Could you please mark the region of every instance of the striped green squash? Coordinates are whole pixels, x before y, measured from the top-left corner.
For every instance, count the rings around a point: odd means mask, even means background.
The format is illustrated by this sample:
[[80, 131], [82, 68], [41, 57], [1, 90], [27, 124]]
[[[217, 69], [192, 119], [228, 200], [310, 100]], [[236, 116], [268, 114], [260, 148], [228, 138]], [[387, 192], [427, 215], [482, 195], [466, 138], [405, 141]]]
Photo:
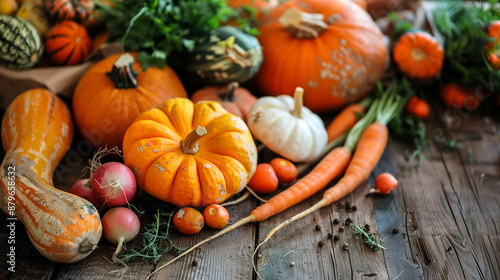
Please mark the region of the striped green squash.
[[0, 15], [0, 65], [10, 68], [22, 70], [30, 68], [37, 64], [43, 53], [43, 43], [40, 34], [34, 26], [26, 20], [12, 16], [4, 15]]
[[231, 26], [224, 26], [213, 30], [205, 36], [196, 41], [194, 49], [185, 56], [183, 62], [183, 67], [190, 77], [194, 77], [196, 81], [211, 84], [225, 84], [236, 81], [242, 83], [253, 77], [257, 72], [262, 62], [262, 48], [257, 38]]

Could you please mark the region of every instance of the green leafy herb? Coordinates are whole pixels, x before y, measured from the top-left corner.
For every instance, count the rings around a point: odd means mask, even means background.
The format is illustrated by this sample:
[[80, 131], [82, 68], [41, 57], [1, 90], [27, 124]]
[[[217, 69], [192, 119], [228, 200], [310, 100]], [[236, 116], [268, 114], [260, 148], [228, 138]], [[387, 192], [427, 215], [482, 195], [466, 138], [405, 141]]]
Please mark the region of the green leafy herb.
[[250, 16], [246, 19], [239, 15], [238, 10], [228, 7], [226, 0], [148, 0], [144, 1], [128, 0], [109, 0], [110, 4], [97, 1], [97, 10], [101, 18], [105, 20], [107, 29], [109, 33], [109, 41], [120, 41], [124, 51], [138, 51], [143, 52], [138, 59], [143, 63], [143, 69], [153, 65], [163, 67], [170, 62], [170, 57], [177, 52], [191, 51], [194, 47], [196, 40], [210, 31], [220, 26], [221, 22], [232, 20], [236, 21], [244, 31], [257, 32], [252, 26], [252, 15], [256, 12], [249, 9], [245, 10], [250, 12]]
[[435, 24], [439, 32], [445, 40], [445, 59], [443, 67], [443, 81], [448, 82], [456, 82], [468, 87], [472, 87], [482, 85], [493, 91], [495, 86], [500, 86], [500, 72], [492, 69], [487, 62], [483, 51], [486, 44], [491, 40], [484, 31], [489, 22], [500, 19], [500, 11], [497, 5], [498, 0], [492, 0], [481, 2], [470, 2], [467, 4], [462, 1], [441, 1], [440, 6], [436, 8], [433, 14]]
[[381, 242], [383, 242], [383, 240], [377, 241], [377, 240], [373, 234], [369, 233], [362, 227], [361, 226], [351, 223], [349, 224], [354, 231], [355, 229], [355, 234], [363, 236], [364, 240], [364, 243], [366, 243], [368, 247], [374, 251], [379, 251], [380, 249], [385, 250], [387, 249], [385, 247], [381, 245]]
[[174, 215], [177, 209], [175, 206], [160, 201], [145, 193], [141, 193], [134, 205], [133, 209], [141, 209], [139, 211], [142, 216], [146, 212], [148, 217], [153, 217], [153, 219], [142, 224], [139, 235], [141, 238], [139, 242], [119, 257], [125, 264], [137, 258], [144, 260], [148, 260], [153, 263], [157, 263], [166, 252], [173, 251], [179, 254], [188, 248], [178, 248], [171, 239], [171, 230], [174, 228], [171, 222]]

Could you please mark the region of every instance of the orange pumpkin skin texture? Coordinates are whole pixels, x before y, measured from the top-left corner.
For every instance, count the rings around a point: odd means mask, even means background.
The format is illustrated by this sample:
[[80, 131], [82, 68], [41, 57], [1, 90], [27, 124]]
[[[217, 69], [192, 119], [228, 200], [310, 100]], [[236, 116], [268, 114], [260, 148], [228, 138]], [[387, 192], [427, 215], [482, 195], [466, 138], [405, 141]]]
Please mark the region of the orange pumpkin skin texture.
[[[168, 67], [161, 69], [154, 67], [150, 67], [146, 71], [142, 71], [140, 62], [136, 62], [138, 53], [131, 53], [122, 58], [122, 54], [112, 55], [91, 66], [80, 79], [74, 91], [72, 107], [78, 128], [82, 136], [96, 149], [106, 146], [110, 147], [118, 146], [121, 150], [124, 133], [137, 116], [143, 112], [155, 107], [166, 100], [175, 97], [188, 97], [186, 92], [176, 73]], [[120, 70], [131, 75], [126, 75], [130, 80], [121, 80]], [[121, 68], [115, 67], [118, 62], [122, 64]]]
[[486, 28], [486, 32], [488, 36], [496, 39], [493, 41], [488, 43], [485, 47], [484, 52], [487, 60], [491, 67], [496, 70], [500, 69], [500, 52], [498, 51], [500, 46], [500, 20], [495, 20], [490, 22]]
[[[73, 132], [73, 127], [70, 112], [63, 102], [53, 94], [43, 89], [33, 89], [18, 96], [10, 105], [6, 111], [2, 121], [1, 130], [2, 143], [6, 153], [1, 165], [1, 180], [0, 209], [9, 216], [14, 216], [23, 223], [33, 245], [39, 252], [50, 260], [56, 262], [71, 263], [83, 259], [95, 249], [100, 238], [102, 229], [99, 214], [95, 207], [86, 200], [53, 187], [52, 175], [57, 165], [68, 149], [71, 143]], [[15, 191], [11, 191], [14, 184]], [[7, 198], [14, 197], [13, 201]]]
[[444, 55], [443, 49], [437, 40], [427, 32], [419, 31], [409, 32], [402, 35], [394, 46], [393, 53], [394, 60], [401, 72], [413, 79], [427, 79], [434, 78], [440, 71], [443, 65]]
[[257, 163], [257, 151], [251, 134], [245, 123], [241, 118], [229, 113], [218, 103], [214, 101], [206, 101], [194, 103], [186, 98], [172, 98], [155, 108], [142, 113], [132, 124], [126, 132], [123, 143], [123, 157], [125, 164], [131, 168], [135, 173], [138, 185], [152, 196], [180, 207], [186, 206], [197, 207], [217, 203], [221, 203], [239, 191], [243, 190], [255, 171]]
[[[258, 38], [262, 46], [263, 52], [263, 63], [255, 79], [257, 85], [264, 95], [278, 96], [284, 94], [292, 95], [296, 87], [302, 87], [307, 93], [304, 97], [304, 105], [316, 113], [327, 112], [338, 109], [367, 95], [373, 88], [377, 80], [382, 76], [387, 64], [387, 54], [382, 34], [367, 12], [351, 1], [343, 0], [290, 0], [273, 9], [262, 19], [260, 28], [261, 34]], [[309, 27], [300, 18], [313, 22]], [[302, 14], [294, 13], [298, 9]]]
[[207, 100], [211, 100], [215, 101], [219, 103], [229, 112], [240, 117], [246, 122], [248, 112], [253, 104], [258, 99], [248, 91], [248, 90], [244, 88], [238, 87], [238, 83], [234, 82], [225, 87], [215, 86], [207, 86], [197, 91], [191, 96], [191, 100], [195, 103], [199, 101]]
[[67, 20], [55, 24], [49, 32], [47, 33], [44, 44], [45, 52], [53, 63], [57, 65], [75, 65], [84, 62], [91, 50], [92, 46], [92, 41], [87, 31], [84, 26], [73, 21]]

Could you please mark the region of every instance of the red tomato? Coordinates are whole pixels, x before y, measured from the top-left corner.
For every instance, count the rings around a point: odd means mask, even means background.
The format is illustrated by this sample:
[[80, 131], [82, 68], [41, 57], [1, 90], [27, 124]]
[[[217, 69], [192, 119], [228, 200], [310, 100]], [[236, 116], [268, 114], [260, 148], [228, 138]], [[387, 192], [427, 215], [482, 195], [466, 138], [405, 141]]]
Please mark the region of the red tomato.
[[248, 185], [255, 193], [260, 194], [266, 194], [274, 192], [278, 187], [278, 178], [273, 168], [270, 164], [266, 163], [262, 163], [258, 165], [254, 174], [248, 183]]
[[384, 195], [388, 194], [398, 187], [398, 181], [392, 174], [388, 173], [382, 173], [376, 178], [375, 183], [375, 187], [378, 193]]
[[216, 229], [223, 229], [228, 224], [229, 218], [229, 214], [227, 210], [223, 206], [216, 204], [211, 204], [206, 207], [203, 212], [203, 215], [205, 223], [209, 228]]
[[290, 161], [283, 158], [273, 158], [269, 163], [273, 168], [278, 178], [279, 183], [282, 184], [287, 184], [292, 182], [296, 179], [297, 175], [297, 169], [295, 165]]

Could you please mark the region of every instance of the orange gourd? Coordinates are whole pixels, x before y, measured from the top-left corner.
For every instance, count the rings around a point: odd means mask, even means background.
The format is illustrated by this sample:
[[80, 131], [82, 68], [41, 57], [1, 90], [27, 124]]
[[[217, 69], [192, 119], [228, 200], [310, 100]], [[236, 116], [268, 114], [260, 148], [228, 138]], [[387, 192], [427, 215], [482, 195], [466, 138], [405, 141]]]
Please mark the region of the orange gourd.
[[82, 21], [86, 19], [94, 8], [94, 0], [43, 0], [44, 6], [46, 10], [50, 17], [57, 21], [69, 20], [73, 20]]
[[80, 79], [74, 91], [72, 106], [78, 128], [82, 136], [96, 149], [107, 146], [110, 148], [116, 146], [121, 149], [124, 133], [137, 116], [143, 112], [148, 110], [173, 97], [188, 97], [186, 92], [176, 73], [168, 67], [162, 69], [151, 67], [144, 71], [140, 68], [142, 63], [136, 62], [138, 52], [112, 55], [91, 66]]
[[204, 206], [215, 203], [221, 203], [244, 188], [255, 171], [257, 163], [257, 150], [253, 139], [248, 128], [242, 119], [228, 112], [218, 103], [214, 101], [206, 101], [195, 103], [186, 98], [172, 98], [155, 108], [142, 113], [132, 124], [126, 132], [123, 143], [123, 157], [125, 164], [134, 171], [139, 187], [158, 199], [168, 202], [180, 207], [187, 206], [195, 207]]
[[302, 87], [308, 93], [304, 97], [304, 105], [316, 113], [336, 110], [369, 94], [385, 70], [387, 63], [387, 54], [382, 34], [367, 12], [351, 1], [345, 0], [290, 0], [273, 9], [262, 19], [259, 38], [263, 51], [263, 62], [255, 80], [257, 85], [263, 94], [274, 96], [293, 93], [296, 87]]
[[44, 45], [45, 52], [49, 58], [51, 62], [57, 65], [75, 65], [84, 62], [90, 53], [92, 46], [92, 41], [87, 31], [84, 26], [75, 22], [70, 20], [66, 20], [55, 24], [48, 32], [46, 35]]
[[486, 28], [486, 32], [489, 37], [493, 39], [493, 41], [490, 41], [485, 47], [484, 52], [487, 60], [490, 66], [496, 70], [500, 69], [500, 51], [499, 53], [500, 45], [500, 20], [495, 20], [490, 22]]
[[33, 89], [18, 96], [7, 109], [3, 118], [1, 126], [1, 133], [2, 143], [6, 153], [0, 168], [1, 174], [0, 209], [9, 216], [14, 217], [24, 224], [30, 239], [34, 246], [42, 255], [55, 262], [71, 263], [82, 259], [89, 255], [96, 247], [101, 235], [101, 224], [98, 211], [91, 203], [84, 199], [53, 187], [52, 175], [58, 163], [63, 157], [72, 142], [73, 128], [70, 112], [64, 103], [53, 94], [43, 89]]
[[415, 79], [428, 79], [436, 77], [439, 73], [443, 65], [444, 57], [444, 53], [443, 49], [435, 37], [424, 31], [411, 31], [403, 34], [394, 45], [393, 52], [393, 58], [399, 69], [402, 72], [410, 78]]
[[240, 88], [238, 82], [234, 82], [224, 87], [216, 86], [207, 86], [197, 91], [191, 96], [191, 100], [195, 103], [199, 101], [206, 100], [212, 100], [217, 102], [221, 104], [227, 111], [240, 117], [246, 122], [248, 112], [253, 104], [258, 99], [246, 89], [241, 87]]

